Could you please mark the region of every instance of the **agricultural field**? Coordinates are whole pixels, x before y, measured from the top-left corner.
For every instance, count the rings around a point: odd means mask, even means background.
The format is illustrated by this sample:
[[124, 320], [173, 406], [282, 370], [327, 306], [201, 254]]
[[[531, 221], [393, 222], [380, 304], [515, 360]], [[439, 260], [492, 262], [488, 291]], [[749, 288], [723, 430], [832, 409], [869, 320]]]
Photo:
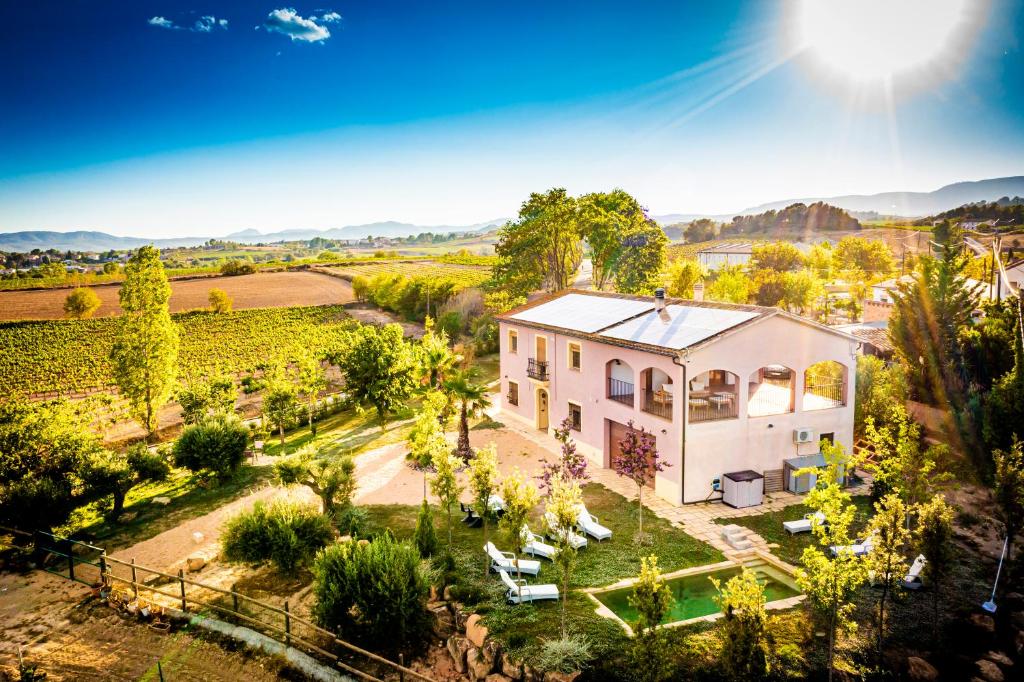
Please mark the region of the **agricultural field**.
[[352, 264], [324, 267], [323, 269], [338, 277], [349, 280], [357, 276], [371, 277], [382, 274], [402, 275], [409, 278], [422, 277], [453, 280], [462, 286], [469, 287], [478, 286], [490, 277], [491, 267], [487, 265], [482, 265], [440, 262], [431, 260], [403, 261], [379, 262], [364, 264]]
[[[316, 353], [335, 346], [349, 318], [342, 305], [252, 309], [220, 314], [202, 311], [173, 314], [181, 340], [179, 355], [180, 373], [188, 375], [214, 369], [235, 373], [255, 370], [263, 363], [276, 358], [293, 359], [308, 350]], [[104, 388], [112, 383], [108, 357], [116, 334], [118, 321], [111, 318], [77, 321], [36, 321], [0, 323], [0, 394], [23, 393], [36, 395], [54, 392], [67, 395]]]
[[[312, 272], [295, 270], [228, 277], [217, 276], [206, 278], [171, 281], [172, 293], [169, 306], [173, 313], [208, 308], [208, 291], [212, 288], [220, 288], [233, 298], [235, 309], [329, 305], [350, 302], [354, 297], [349, 282]], [[21, 320], [51, 320], [64, 318], [63, 303], [70, 289], [51, 289], [45, 290], [0, 292], [0, 321]], [[120, 311], [118, 300], [119, 285], [112, 284], [93, 287], [103, 303], [94, 316], [99, 317], [118, 315]]]

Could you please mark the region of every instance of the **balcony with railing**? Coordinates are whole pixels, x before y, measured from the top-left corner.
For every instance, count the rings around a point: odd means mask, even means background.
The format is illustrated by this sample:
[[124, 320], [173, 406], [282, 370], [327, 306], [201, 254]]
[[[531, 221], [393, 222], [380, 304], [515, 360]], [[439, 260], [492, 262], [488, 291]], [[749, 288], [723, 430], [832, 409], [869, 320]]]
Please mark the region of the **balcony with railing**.
[[608, 378], [608, 387], [607, 398], [614, 401], [621, 403], [630, 407], [634, 407], [634, 384], [616, 379], [612, 378]]
[[712, 391], [701, 392], [697, 394], [691, 393], [688, 403], [689, 419], [690, 423], [694, 423], [734, 418], [738, 417], [738, 406], [739, 402], [737, 393], [726, 391]]
[[530, 378], [541, 381], [548, 381], [550, 377], [548, 369], [549, 363], [546, 361], [541, 361], [531, 358], [528, 361], [527, 374]]
[[806, 385], [803, 400], [803, 409], [807, 411], [829, 409], [844, 406], [846, 389], [844, 380]]
[[645, 389], [642, 392], [642, 397], [641, 410], [648, 413], [670, 420], [672, 420], [673, 395], [662, 389], [657, 390]]

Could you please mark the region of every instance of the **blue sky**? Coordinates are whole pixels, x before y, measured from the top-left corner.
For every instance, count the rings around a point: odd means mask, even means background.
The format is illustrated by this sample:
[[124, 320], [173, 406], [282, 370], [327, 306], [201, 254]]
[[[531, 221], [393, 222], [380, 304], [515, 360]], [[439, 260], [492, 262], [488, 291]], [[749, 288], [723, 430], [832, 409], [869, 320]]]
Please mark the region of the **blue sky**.
[[[318, 0], [314, 3], [168, 1], [38, 0], [0, 4], [0, 231], [93, 229], [144, 236], [217, 235], [240, 229], [324, 228], [389, 219], [426, 224], [465, 224], [513, 215], [528, 192], [558, 185], [579, 193], [622, 186], [655, 213], [726, 213], [783, 197], [930, 189], [958, 180], [1021, 174], [1024, 143], [1024, 64], [1020, 50], [1024, 3], [994, 0], [952, 33], [957, 38], [927, 70], [896, 80], [890, 106], [879, 92], [822, 69], [823, 61], [792, 37], [796, 2], [619, 2], [563, 0], [500, 2], [400, 2], [392, 0]], [[873, 26], [855, 44], [872, 55]]]

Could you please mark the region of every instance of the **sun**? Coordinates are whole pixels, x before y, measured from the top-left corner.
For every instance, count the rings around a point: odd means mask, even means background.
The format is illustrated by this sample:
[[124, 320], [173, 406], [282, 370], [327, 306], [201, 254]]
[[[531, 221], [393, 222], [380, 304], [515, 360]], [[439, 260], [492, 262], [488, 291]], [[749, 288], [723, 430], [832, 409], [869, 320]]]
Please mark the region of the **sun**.
[[891, 85], [898, 80], [914, 89], [932, 84], [950, 75], [963, 60], [976, 36], [982, 7], [986, 3], [981, 0], [797, 0], [788, 7], [791, 13], [787, 22], [792, 37], [790, 41], [793, 51], [805, 56], [830, 80], [836, 80], [854, 86]]

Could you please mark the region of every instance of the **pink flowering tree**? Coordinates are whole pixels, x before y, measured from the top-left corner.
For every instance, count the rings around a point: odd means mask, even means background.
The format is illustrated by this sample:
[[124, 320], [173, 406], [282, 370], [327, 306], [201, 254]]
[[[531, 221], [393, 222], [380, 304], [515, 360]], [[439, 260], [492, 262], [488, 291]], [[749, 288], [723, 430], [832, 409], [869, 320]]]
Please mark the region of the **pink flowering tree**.
[[628, 478], [636, 484], [638, 489], [639, 529], [636, 540], [642, 544], [645, 539], [643, 532], [643, 514], [642, 495], [644, 484], [653, 479], [656, 473], [662, 471], [670, 465], [660, 459], [656, 446], [656, 438], [642, 427], [638, 430], [634, 428], [633, 421], [628, 421], [626, 435], [619, 443], [619, 454], [612, 458], [612, 466], [617, 475]]
[[561, 475], [563, 481], [582, 483], [590, 478], [587, 472], [587, 461], [584, 455], [577, 452], [575, 441], [570, 437], [571, 420], [567, 417], [554, 432], [554, 436], [561, 444], [561, 451], [559, 460], [553, 461], [541, 458], [542, 469], [538, 478], [540, 482], [538, 487], [545, 496], [550, 494], [552, 478], [557, 474]]

